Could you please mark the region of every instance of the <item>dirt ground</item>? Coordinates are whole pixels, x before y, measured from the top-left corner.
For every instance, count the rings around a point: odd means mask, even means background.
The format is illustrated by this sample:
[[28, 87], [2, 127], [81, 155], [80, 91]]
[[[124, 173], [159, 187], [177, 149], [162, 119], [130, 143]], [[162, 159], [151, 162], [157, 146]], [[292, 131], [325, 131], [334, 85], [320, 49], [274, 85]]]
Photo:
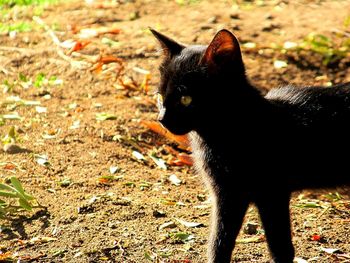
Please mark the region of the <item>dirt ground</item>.
[[[226, 28], [234, 32], [241, 41], [248, 77], [263, 91], [289, 83], [297, 85], [324, 85], [350, 81], [349, 56], [327, 66], [323, 65], [321, 56], [310, 52], [289, 53], [271, 46], [283, 46], [286, 41], [297, 42], [314, 32], [336, 39], [336, 34], [346, 30], [344, 23], [350, 14], [349, 1], [161, 1], [145, 0], [141, 1], [69, 1], [44, 7], [38, 18], [32, 18], [37, 12], [31, 7], [13, 10], [10, 16], [2, 18], [7, 23], [25, 21], [34, 25], [31, 31], [14, 34], [3, 33], [0, 37], [0, 69], [1, 101], [0, 114], [18, 113], [21, 119], [4, 119], [0, 134], [3, 139], [12, 125], [16, 127], [17, 145], [22, 149], [15, 153], [0, 151], [0, 175], [2, 180], [15, 175], [46, 209], [36, 209], [11, 216], [0, 223], [0, 251], [9, 261], [38, 262], [205, 262], [210, 209], [209, 196], [200, 177], [195, 174], [192, 167], [181, 162], [181, 156], [190, 153], [175, 143], [155, 133], [140, 122], [155, 120], [157, 115], [154, 94], [159, 76], [157, 68], [161, 60], [158, 45], [146, 28], [152, 27], [184, 43], [195, 44], [207, 44], [218, 29]], [[330, 196], [327, 190], [295, 193], [291, 202], [293, 237], [297, 256], [309, 262], [350, 262], [350, 207], [347, 189], [335, 189]], [[255, 208], [251, 207], [246, 215], [245, 228], [253, 223], [258, 224], [257, 231], [241, 231], [231, 262], [268, 262], [269, 256], [262, 229]], [[82, 49], [72, 52], [72, 43], [84, 44], [87, 40], [91, 42]], [[22, 100], [40, 102], [40, 105], [24, 105]], [[12, 96], [19, 96], [23, 103], [14, 100]], [[274, 61], [288, 62], [282, 67]], [[343, 195], [341, 199], [335, 196], [336, 191]]]

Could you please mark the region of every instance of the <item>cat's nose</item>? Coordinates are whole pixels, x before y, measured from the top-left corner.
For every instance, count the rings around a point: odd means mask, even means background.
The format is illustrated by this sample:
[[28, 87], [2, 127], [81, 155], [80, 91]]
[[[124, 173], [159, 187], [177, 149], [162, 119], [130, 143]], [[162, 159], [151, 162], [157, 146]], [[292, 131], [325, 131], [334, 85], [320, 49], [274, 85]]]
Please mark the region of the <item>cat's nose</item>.
[[166, 110], [163, 106], [162, 108], [160, 108], [158, 116], [158, 121], [162, 122], [161, 121], [165, 118], [164, 117]]

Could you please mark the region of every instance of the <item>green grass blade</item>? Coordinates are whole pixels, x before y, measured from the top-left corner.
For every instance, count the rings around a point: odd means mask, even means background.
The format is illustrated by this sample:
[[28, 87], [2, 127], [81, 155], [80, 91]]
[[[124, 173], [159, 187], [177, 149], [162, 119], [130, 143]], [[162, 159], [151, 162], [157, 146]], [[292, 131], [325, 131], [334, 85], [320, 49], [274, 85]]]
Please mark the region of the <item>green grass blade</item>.
[[[3, 184], [0, 184], [0, 190], [6, 190], [6, 192], [4, 191], [1, 192], [4, 193], [11, 194], [12, 196], [7, 196], [10, 197], [15, 197], [19, 198], [23, 200], [27, 200], [28, 198], [27, 199], [24, 193], [24, 195], [19, 191], [15, 188], [11, 186]], [[29, 194], [29, 200], [31, 196]], [[13, 196], [14, 194], [16, 196]]]
[[24, 190], [19, 180], [15, 177], [11, 177], [10, 179], [11, 183], [17, 191], [21, 193], [23, 195], [25, 194]]
[[0, 196], [14, 198], [18, 198], [18, 197], [17, 193], [10, 192], [4, 191], [0, 191]]
[[29, 211], [33, 210], [32, 209], [32, 207], [28, 201], [24, 199], [20, 199], [19, 202], [20, 206], [25, 209]]
[[0, 183], [0, 190], [4, 190], [12, 192], [17, 192], [16, 189], [8, 185]]
[[19, 180], [15, 177], [11, 177], [10, 180], [15, 189], [27, 200], [34, 200], [35, 198], [31, 195], [25, 192], [25, 191], [22, 185]]

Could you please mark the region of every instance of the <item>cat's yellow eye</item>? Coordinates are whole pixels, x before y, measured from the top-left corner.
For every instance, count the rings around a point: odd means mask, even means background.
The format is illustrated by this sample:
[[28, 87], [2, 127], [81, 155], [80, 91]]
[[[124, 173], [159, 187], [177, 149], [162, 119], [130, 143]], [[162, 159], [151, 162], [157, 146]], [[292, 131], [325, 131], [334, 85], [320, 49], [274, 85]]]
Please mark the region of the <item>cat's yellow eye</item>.
[[182, 96], [180, 100], [181, 104], [185, 106], [189, 106], [190, 105], [192, 101], [192, 97], [190, 96]]

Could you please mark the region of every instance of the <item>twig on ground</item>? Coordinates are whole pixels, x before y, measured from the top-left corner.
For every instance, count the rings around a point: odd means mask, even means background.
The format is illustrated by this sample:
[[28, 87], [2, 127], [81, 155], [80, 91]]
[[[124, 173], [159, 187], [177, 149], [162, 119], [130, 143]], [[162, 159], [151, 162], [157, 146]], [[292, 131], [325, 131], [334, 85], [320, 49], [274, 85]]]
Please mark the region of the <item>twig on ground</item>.
[[35, 16], [34, 15], [32, 19], [37, 23], [44, 28], [55, 44], [60, 47], [61, 43], [60, 41], [54, 32], [50, 28], [40, 17]]
[[13, 73], [7, 70], [7, 69], [0, 65], [0, 72], [2, 72], [6, 75], [12, 75]]
[[331, 207], [329, 206], [328, 206], [325, 208], [324, 209], [318, 216], [315, 221], [316, 222], [328, 211], [329, 211]]
[[335, 28], [334, 28], [330, 30], [332, 31], [330, 32], [335, 33], [339, 33], [347, 37], [350, 37], [350, 33], [346, 32], [346, 31]]
[[14, 47], [8, 46], [0, 46], [0, 50], [6, 51], [10, 51], [22, 53], [27, 53], [25, 54], [31, 53], [35, 53], [39, 52], [36, 50], [25, 48]]
[[54, 32], [40, 17], [34, 16], [33, 15], [33, 20], [41, 26], [42, 26], [52, 40], [55, 45], [56, 45], [57, 49], [57, 53], [60, 57], [69, 62], [70, 62], [71, 66], [80, 69], [85, 69], [91, 66], [90, 63], [88, 63], [84, 61], [78, 61], [74, 60], [70, 57], [64, 54], [64, 53], [61, 47], [61, 42], [58, 38]]

